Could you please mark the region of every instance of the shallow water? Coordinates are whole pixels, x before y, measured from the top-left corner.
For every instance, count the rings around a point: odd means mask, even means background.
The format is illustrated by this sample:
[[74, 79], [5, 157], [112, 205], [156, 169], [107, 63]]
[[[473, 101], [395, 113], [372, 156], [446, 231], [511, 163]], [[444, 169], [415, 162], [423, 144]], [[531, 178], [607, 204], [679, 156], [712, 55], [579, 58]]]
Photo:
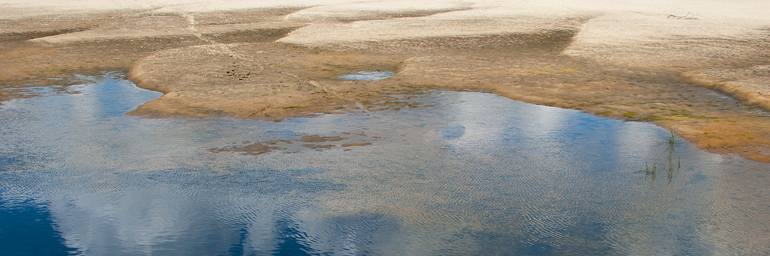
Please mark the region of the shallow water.
[[[99, 82], [69, 88], [69, 93], [45, 93], [38, 97], [14, 100], [0, 106], [0, 226], [1, 255], [32, 254], [145, 255], [304, 255], [308, 254], [449, 255], [489, 254], [530, 255], [576, 254], [589, 255], [761, 255], [770, 253], [770, 166], [702, 151], [682, 140], [671, 141], [669, 132], [650, 124], [607, 119], [575, 111], [516, 102], [490, 94], [465, 92], [434, 92], [414, 98], [403, 97], [425, 107], [364, 113], [332, 114], [274, 122], [225, 119], [150, 119], [124, 115], [137, 105], [160, 96], [154, 92], [138, 89], [114, 73]], [[354, 147], [340, 147], [345, 141], [321, 141], [332, 147], [288, 147], [258, 155], [212, 149], [235, 147], [268, 141], [288, 141], [286, 145], [297, 145], [305, 135], [352, 137], [372, 144]]]
[[338, 78], [344, 80], [353, 80], [374, 81], [383, 80], [391, 77], [395, 74], [390, 71], [359, 71], [343, 75]]

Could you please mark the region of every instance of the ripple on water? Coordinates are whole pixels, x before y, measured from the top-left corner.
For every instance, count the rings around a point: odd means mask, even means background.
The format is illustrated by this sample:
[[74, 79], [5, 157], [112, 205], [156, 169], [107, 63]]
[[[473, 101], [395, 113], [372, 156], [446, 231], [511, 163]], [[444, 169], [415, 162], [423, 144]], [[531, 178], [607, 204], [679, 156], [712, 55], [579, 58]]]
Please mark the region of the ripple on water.
[[[16, 250], [28, 240], [56, 252], [86, 252], [96, 255], [176, 254], [180, 255], [263, 254], [360, 254], [429, 255], [454, 254], [475, 255], [502, 252], [529, 255], [547, 254], [686, 255], [717, 254], [762, 255], [770, 250], [770, 204], [770, 167], [738, 158], [706, 153], [683, 141], [668, 144], [669, 132], [654, 125], [601, 118], [576, 111], [525, 104], [489, 94], [464, 92], [434, 92], [406, 98], [426, 107], [366, 113], [335, 114], [273, 122], [221, 118], [203, 119], [147, 119], [123, 115], [138, 105], [160, 96], [155, 92], [142, 90], [117, 76], [109, 76], [75, 88], [79, 94], [42, 94], [38, 97], [15, 100], [0, 106], [0, 214], [4, 222], [28, 223], [11, 205], [31, 201], [40, 227], [28, 233], [13, 229], [0, 240], [0, 249]], [[300, 148], [284, 148], [257, 155], [217, 150], [273, 141], [288, 141]], [[336, 146], [320, 150], [303, 148], [308, 143]], [[354, 151], [340, 145], [357, 144]], [[676, 169], [669, 172], [672, 160], [676, 159]]]

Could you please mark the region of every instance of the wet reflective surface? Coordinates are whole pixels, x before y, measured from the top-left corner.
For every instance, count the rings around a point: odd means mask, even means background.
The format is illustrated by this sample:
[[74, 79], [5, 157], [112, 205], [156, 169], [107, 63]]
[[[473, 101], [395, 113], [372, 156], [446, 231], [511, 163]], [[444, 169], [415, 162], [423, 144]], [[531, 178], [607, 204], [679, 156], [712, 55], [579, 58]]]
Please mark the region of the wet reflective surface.
[[[606, 119], [574, 111], [520, 103], [490, 94], [463, 92], [434, 92], [411, 99], [425, 107], [364, 113], [335, 114], [273, 122], [224, 119], [150, 119], [124, 115], [139, 104], [158, 97], [158, 93], [138, 89], [115, 74], [91, 84], [71, 87], [67, 93], [45, 91], [42, 96], [5, 102], [0, 108], [0, 245], [4, 255], [76, 254], [95, 255], [483, 255], [492, 254], [515, 255], [766, 255], [770, 250], [770, 166], [733, 157], [704, 152], [651, 124]], [[252, 154], [227, 149], [248, 148], [258, 142], [270, 147], [270, 141], [289, 147]], [[308, 142], [323, 146], [290, 146]]]
[[360, 71], [352, 73], [343, 75], [338, 78], [344, 80], [365, 80], [376, 81], [386, 79], [391, 77], [395, 74], [390, 71]]

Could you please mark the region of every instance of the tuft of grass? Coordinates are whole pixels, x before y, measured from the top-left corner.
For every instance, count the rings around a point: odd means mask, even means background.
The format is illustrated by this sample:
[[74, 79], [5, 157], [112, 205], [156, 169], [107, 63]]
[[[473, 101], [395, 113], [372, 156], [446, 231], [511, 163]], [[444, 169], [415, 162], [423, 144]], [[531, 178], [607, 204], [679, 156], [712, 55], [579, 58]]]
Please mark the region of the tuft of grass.
[[646, 164], [645, 165], [645, 172], [650, 174], [655, 173], [655, 172], [657, 169], [657, 164], [653, 163], [652, 165]]
[[675, 135], [673, 131], [674, 130], [669, 130], [670, 134], [670, 135], [667, 141], [669, 145], [670, 146], [674, 146], [676, 144], [677, 140]]
[[[675, 175], [681, 168], [681, 157], [675, 154], [675, 149], [676, 151], [677, 138], [673, 130], [669, 130], [670, 135], [667, 139], [667, 156], [666, 163], [663, 164], [661, 169], [666, 171], [668, 183], [671, 183]], [[645, 163], [644, 169], [640, 171], [646, 174], [644, 175], [650, 178], [654, 181], [656, 177], [657, 171], [657, 164], [655, 163], [649, 164]]]

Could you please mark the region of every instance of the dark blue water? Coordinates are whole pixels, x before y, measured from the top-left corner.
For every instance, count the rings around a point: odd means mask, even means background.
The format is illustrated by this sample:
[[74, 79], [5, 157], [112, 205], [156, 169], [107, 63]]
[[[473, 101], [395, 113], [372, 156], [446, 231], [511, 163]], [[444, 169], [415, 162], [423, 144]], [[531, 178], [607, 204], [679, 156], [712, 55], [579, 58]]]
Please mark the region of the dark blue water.
[[[41, 96], [4, 102], [0, 112], [0, 255], [492, 255], [768, 255], [770, 248], [770, 166], [733, 157], [704, 152], [655, 125], [606, 119], [575, 111], [520, 103], [490, 94], [463, 92], [435, 92], [403, 99], [424, 107], [361, 113], [335, 114], [273, 122], [225, 119], [151, 119], [126, 115], [130, 110], [160, 94], [136, 88], [118, 74], [109, 74], [99, 81], [69, 88], [69, 92], [45, 92]], [[263, 152], [248, 151], [258, 144], [271, 148]], [[316, 141], [302, 139], [315, 134]]]
[[9, 203], [0, 201], [0, 238], [7, 241], [2, 242], [2, 255], [75, 255], [79, 254], [76, 248], [68, 247], [63, 239], [56, 229], [55, 223], [51, 220], [51, 216], [45, 205], [40, 205], [32, 201]]

